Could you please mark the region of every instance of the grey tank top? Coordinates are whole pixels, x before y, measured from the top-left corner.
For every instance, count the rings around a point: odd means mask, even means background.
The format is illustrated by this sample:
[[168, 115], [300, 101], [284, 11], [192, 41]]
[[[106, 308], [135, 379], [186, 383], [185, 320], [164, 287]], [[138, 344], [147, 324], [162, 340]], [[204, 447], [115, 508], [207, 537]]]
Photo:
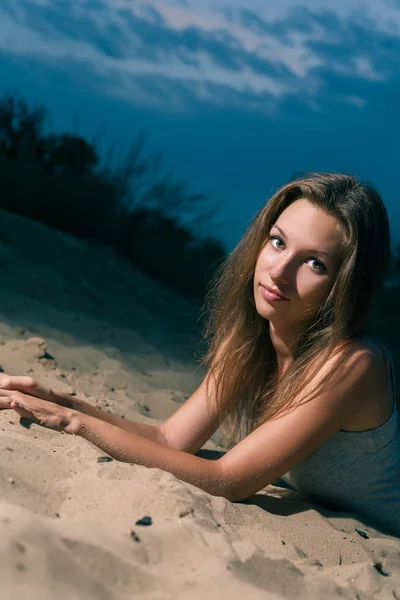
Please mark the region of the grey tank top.
[[384, 353], [387, 371], [393, 392], [393, 411], [388, 420], [379, 427], [369, 430], [352, 432], [340, 430], [330, 438], [308, 457], [279, 479], [276, 483], [294, 490], [310, 500], [328, 508], [355, 512], [370, 519], [374, 523], [396, 536], [400, 536], [400, 434], [398, 414], [396, 403], [396, 387], [393, 364], [390, 353], [385, 349]]

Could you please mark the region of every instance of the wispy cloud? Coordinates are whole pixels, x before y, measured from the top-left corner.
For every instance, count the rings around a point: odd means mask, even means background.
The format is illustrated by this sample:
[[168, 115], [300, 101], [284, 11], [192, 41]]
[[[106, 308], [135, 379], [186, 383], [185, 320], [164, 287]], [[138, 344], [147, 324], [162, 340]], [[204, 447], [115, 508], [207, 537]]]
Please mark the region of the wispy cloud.
[[[167, 2], [156, 0], [134, 4], [125, 0], [81, 0], [73, 3], [62, 0], [4, 0], [0, 9], [0, 50], [11, 55], [34, 58], [54, 64], [65, 70], [86, 69], [96, 75], [104, 93], [123, 97], [129, 101], [189, 110], [192, 100], [218, 104], [225, 102], [267, 110], [275, 110], [283, 99], [300, 94], [309, 107], [318, 107], [328, 93], [335, 95], [336, 100], [361, 109], [369, 100], [360, 94], [364, 81], [376, 85], [399, 77], [397, 66], [400, 58], [400, 7], [394, 2], [383, 3], [379, 19], [375, 18], [376, 5], [368, 0], [362, 14], [356, 13], [355, 0], [338, 1], [335, 11], [322, 8], [322, 2], [315, 0], [303, 6], [284, 0], [275, 12], [265, 10], [263, 2], [251, 2], [245, 10], [242, 2], [216, 2], [212, 5], [193, 1]], [[340, 86], [335, 90], [331, 83], [339, 78]]]

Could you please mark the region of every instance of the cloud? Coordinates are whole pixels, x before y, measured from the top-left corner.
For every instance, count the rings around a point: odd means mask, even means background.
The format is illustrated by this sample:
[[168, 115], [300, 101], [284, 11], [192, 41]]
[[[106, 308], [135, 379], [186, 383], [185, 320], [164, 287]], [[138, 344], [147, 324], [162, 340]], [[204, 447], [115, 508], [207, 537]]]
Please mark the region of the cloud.
[[[33, 57], [73, 70], [79, 65], [103, 78], [104, 93], [125, 94], [127, 101], [159, 103], [162, 109], [190, 110], [188, 98], [210, 103], [229, 102], [230, 90], [232, 102], [269, 111], [278, 108], [283, 99], [292, 95], [301, 94], [310, 107], [318, 107], [329, 91], [340, 102], [348, 102], [362, 110], [369, 98], [354, 94], [353, 80], [367, 81], [374, 85], [396, 78], [400, 49], [400, 37], [383, 30], [384, 20], [379, 25], [366, 16], [345, 16], [330, 10], [300, 6], [288, 7], [283, 15], [267, 17], [264, 11], [247, 8], [231, 2], [229, 11], [221, 2], [212, 8], [204, 3], [200, 8], [192, 2], [161, 2], [133, 3], [122, 0], [82, 0], [72, 3], [61, 0], [5, 0], [0, 9], [0, 49], [10, 55]], [[338, 81], [337, 74], [341, 75], [341, 89], [334, 89], [327, 79]], [[390, 6], [388, 11], [400, 13]]]
[[399, 9], [379, 2], [379, 19], [371, 8], [356, 16], [356, 0], [336, 0], [334, 9], [326, 10], [321, 0], [309, 0], [305, 6], [284, 0], [265, 8], [265, 1], [249, 0], [245, 11], [243, 0], [233, 0], [227, 5], [187, 0], [183, 2], [152, 0], [142, 4], [123, 0], [77, 0], [73, 3], [59, 0], [2, 0], [0, 7], [0, 86], [21, 90], [29, 100], [45, 103], [58, 126], [70, 129], [77, 114], [86, 132], [106, 131], [108, 139], [129, 144], [141, 129], [147, 132], [155, 150], [165, 148], [171, 169], [178, 166], [178, 174], [187, 174], [199, 189], [214, 189], [227, 199], [222, 211], [226, 225], [217, 231], [232, 245], [264, 198], [298, 170], [346, 170], [376, 182], [400, 227], [400, 215], [397, 200], [397, 170], [398, 106], [400, 101], [399, 42], [395, 16], [389, 28], [388, 15], [399, 15]]

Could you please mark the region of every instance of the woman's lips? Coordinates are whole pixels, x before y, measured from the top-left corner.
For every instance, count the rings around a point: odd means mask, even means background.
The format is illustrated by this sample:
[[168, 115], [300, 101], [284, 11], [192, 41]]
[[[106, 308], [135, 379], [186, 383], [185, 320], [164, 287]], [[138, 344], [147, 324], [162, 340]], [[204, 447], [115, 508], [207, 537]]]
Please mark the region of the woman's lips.
[[264, 298], [270, 301], [289, 301], [289, 299], [282, 296], [278, 295], [270, 290], [268, 287], [261, 284], [261, 292]]

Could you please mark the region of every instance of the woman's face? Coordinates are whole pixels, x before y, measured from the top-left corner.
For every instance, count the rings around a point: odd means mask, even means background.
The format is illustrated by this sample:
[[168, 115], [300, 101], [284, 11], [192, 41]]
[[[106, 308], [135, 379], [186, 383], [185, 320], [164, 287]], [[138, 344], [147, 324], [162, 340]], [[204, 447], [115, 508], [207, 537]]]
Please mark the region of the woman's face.
[[[304, 198], [295, 201], [285, 209], [267, 234], [267, 240], [259, 255], [256, 265], [254, 280], [254, 295], [257, 312], [266, 319], [281, 323], [296, 323], [309, 320], [318, 310], [331, 291], [339, 265], [342, 236], [342, 231], [338, 220]], [[266, 286], [276, 291], [288, 299], [279, 302], [265, 290]]]

